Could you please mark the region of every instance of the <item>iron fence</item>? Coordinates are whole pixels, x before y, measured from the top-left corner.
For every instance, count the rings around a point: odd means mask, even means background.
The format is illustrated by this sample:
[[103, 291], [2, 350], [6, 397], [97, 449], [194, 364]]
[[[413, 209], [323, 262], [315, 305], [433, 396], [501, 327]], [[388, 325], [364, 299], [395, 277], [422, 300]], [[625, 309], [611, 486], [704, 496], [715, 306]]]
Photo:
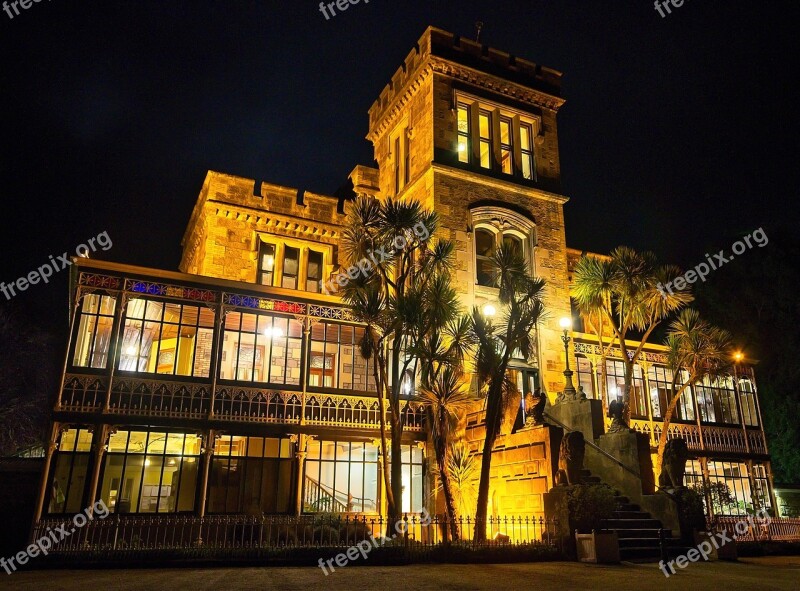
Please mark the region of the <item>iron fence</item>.
[[800, 542], [800, 518], [781, 518], [777, 517], [765, 518], [741, 516], [716, 516], [711, 523], [711, 531], [726, 531], [731, 539], [741, 542], [770, 542], [774, 541], [789, 542]]
[[458, 541], [451, 537], [451, 522], [444, 516], [435, 516], [425, 521], [419, 514], [407, 514], [395, 524], [380, 516], [344, 516], [332, 514], [298, 516], [262, 516], [232, 515], [199, 517], [193, 516], [132, 516], [110, 515], [104, 519], [96, 518], [78, 530], [69, 519], [42, 519], [34, 528], [34, 540], [61, 531], [71, 533], [52, 545], [51, 554], [71, 555], [92, 552], [122, 551], [128, 554], [158, 550], [188, 550], [213, 554], [214, 550], [248, 549], [263, 550], [301, 548], [346, 548], [366, 539], [374, 539], [376, 546], [399, 547], [407, 550], [423, 552], [433, 548], [455, 544], [471, 548], [536, 546], [554, 547], [557, 522], [543, 516], [491, 517], [486, 520], [486, 540], [476, 540], [474, 534], [475, 520], [469, 517], [457, 519]]

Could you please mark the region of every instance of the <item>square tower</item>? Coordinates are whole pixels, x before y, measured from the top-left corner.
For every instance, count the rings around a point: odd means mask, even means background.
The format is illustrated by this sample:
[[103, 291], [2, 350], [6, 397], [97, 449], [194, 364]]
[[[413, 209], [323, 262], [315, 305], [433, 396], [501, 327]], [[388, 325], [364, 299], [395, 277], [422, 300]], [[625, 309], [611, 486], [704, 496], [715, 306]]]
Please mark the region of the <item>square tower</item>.
[[563, 206], [568, 199], [561, 192], [556, 114], [565, 101], [560, 97], [560, 72], [435, 28], [428, 28], [369, 110], [369, 133], [378, 166], [378, 183], [380, 196], [418, 200], [441, 215], [442, 233], [456, 242], [456, 285], [466, 309], [495, 302], [498, 291], [488, 285], [488, 257], [497, 243], [513, 241], [521, 247], [534, 273], [546, 280], [547, 318], [540, 327], [537, 358], [530, 363], [539, 367], [542, 384], [551, 397], [563, 387], [563, 347], [557, 320], [570, 314], [570, 308]]

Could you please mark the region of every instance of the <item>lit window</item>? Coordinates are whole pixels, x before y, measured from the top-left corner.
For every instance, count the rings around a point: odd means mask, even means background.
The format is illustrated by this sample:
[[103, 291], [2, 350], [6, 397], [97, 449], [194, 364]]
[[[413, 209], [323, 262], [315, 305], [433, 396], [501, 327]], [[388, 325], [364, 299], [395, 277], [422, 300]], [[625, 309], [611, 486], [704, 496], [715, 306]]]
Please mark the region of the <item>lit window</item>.
[[213, 311], [207, 308], [160, 301], [137, 298], [128, 302], [120, 345], [119, 370], [136, 372], [201, 377], [209, 377], [215, 316]]
[[112, 297], [93, 294], [85, 295], [82, 303], [73, 356], [73, 365], [80, 367], [105, 368], [108, 360], [109, 344], [113, 321], [116, 300]]
[[299, 249], [286, 246], [284, 249], [283, 265], [282, 270], [282, 288], [297, 289], [299, 264]]
[[374, 376], [370, 364], [360, 353], [359, 346], [364, 337], [365, 328], [351, 325], [321, 322], [312, 326], [308, 373], [308, 386], [316, 388], [332, 388], [364, 392], [373, 392], [375, 387]]
[[458, 124], [458, 141], [457, 148], [459, 161], [463, 163], [470, 163], [471, 148], [470, 129], [469, 108], [466, 104], [460, 103], [457, 110]]
[[493, 286], [493, 279], [494, 269], [492, 259], [493, 252], [495, 248], [495, 238], [493, 233], [485, 229], [477, 229], [475, 233], [476, 261], [476, 272], [478, 285], [485, 286]]
[[372, 443], [339, 441], [309, 441], [307, 458], [304, 463], [303, 494], [303, 511], [309, 513], [321, 512], [328, 513], [375, 513], [379, 512], [378, 501], [378, 488], [379, 474], [378, 447]]
[[262, 242], [260, 246], [259, 261], [259, 274], [258, 283], [262, 285], [272, 286], [273, 284], [275, 261], [275, 246], [272, 244], [264, 243]]
[[318, 293], [321, 291], [322, 280], [323, 254], [315, 251], [309, 251], [308, 258], [308, 262], [306, 276], [306, 285], [305, 290], [309, 292]]
[[193, 434], [121, 430], [110, 436], [101, 486], [101, 498], [111, 510], [117, 513], [166, 513], [189, 512], [194, 510], [201, 445], [200, 436]]
[[504, 117], [500, 117], [500, 140], [501, 162], [501, 169], [504, 174], [513, 174], [513, 157], [512, 134], [512, 122], [510, 118]]
[[522, 167], [522, 175], [524, 179], [531, 180], [535, 180], [535, 162], [534, 158], [532, 126], [529, 124], [521, 124], [520, 129], [520, 139]]
[[491, 113], [485, 110], [481, 110], [479, 116], [479, 133], [480, 155], [480, 165], [482, 168], [491, 169], [493, 157]]
[[273, 315], [232, 312], [225, 317], [225, 329], [223, 337], [220, 379], [287, 385], [300, 385], [302, 339], [302, 331], [300, 323], [296, 320]]

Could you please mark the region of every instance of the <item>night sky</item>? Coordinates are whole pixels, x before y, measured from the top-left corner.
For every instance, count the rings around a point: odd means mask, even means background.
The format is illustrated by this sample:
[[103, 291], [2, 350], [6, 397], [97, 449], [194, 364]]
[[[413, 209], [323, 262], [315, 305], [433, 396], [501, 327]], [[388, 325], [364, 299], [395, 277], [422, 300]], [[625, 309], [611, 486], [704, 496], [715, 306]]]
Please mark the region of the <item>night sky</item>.
[[[602, 252], [621, 244], [656, 251], [662, 260], [690, 267], [703, 260], [703, 253], [729, 247], [734, 237], [761, 227], [798, 226], [790, 209], [797, 198], [797, 68], [791, 56], [795, 25], [789, 3], [687, 1], [662, 19], [650, 0], [562, 1], [430, 1], [370, 0], [326, 21], [314, 0], [252, 1], [105, 1], [49, 0], [36, 3], [13, 19], [0, 11], [0, 76], [3, 153], [0, 165], [2, 203], [2, 281], [10, 282], [105, 230], [115, 245], [97, 258], [176, 270], [182, 234], [208, 169], [325, 193], [336, 191], [356, 164], [373, 164], [372, 151], [366, 139], [368, 109], [429, 23], [472, 38], [477, 20], [485, 22], [481, 42], [564, 72], [563, 94], [568, 101], [559, 114], [561, 155], [569, 245]], [[55, 282], [30, 288], [13, 303], [26, 313], [45, 313], [52, 326], [67, 323], [66, 271]]]

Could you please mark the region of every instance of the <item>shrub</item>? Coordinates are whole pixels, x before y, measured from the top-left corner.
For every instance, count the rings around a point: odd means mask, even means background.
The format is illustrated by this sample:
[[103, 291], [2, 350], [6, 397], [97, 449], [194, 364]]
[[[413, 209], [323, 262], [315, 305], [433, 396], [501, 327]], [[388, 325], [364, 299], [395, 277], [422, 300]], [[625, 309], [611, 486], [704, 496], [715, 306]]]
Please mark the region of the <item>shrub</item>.
[[570, 517], [570, 524], [571, 530], [577, 529], [581, 533], [589, 533], [593, 530], [601, 530], [602, 521], [611, 518], [616, 508], [615, 492], [608, 485], [602, 484], [593, 484], [591, 485], [572, 485], [568, 487], [568, 510]]
[[704, 509], [704, 498], [695, 490], [683, 488], [678, 490], [675, 495], [678, 506], [679, 518], [682, 539], [688, 541], [692, 539], [693, 535], [693, 530], [705, 530], [706, 527]]

